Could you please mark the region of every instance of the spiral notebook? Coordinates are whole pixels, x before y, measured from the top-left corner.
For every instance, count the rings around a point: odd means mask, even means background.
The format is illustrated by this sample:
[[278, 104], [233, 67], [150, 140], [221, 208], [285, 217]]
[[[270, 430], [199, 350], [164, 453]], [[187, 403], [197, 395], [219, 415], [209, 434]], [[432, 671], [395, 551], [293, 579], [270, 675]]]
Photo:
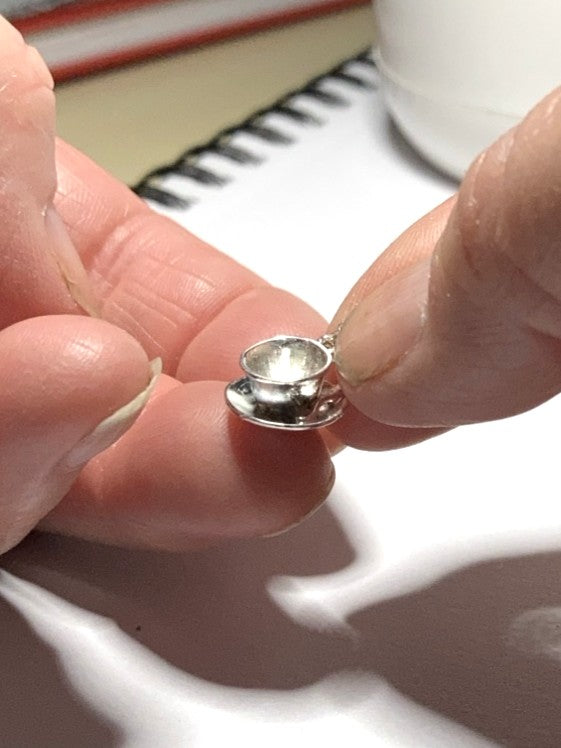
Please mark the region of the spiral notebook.
[[[0, 612], [9, 691], [0, 703], [3, 740], [9, 745], [59, 745], [196, 746], [282, 746], [450, 748], [501, 745], [556, 745], [561, 734], [559, 668], [561, 505], [558, 494], [558, 432], [561, 404], [558, 398], [521, 417], [457, 430], [409, 449], [377, 454], [347, 450], [334, 458], [339, 476], [326, 506], [289, 534], [196, 554], [170, 555], [113, 549], [69, 539], [36, 536], [6, 556], [0, 576]], [[135, 189], [156, 208], [275, 283], [305, 298], [329, 318], [358, 276], [400, 231], [456, 188], [419, 160], [390, 125], [381, 101], [375, 68], [368, 55], [360, 55], [146, 177]]]
[[153, 206], [273, 282], [300, 295], [329, 317], [362, 271], [403, 228], [451, 194], [455, 186], [426, 167], [404, 143], [390, 125], [380, 101], [377, 71], [369, 53], [363, 53], [335, 68], [242, 122], [216, 135], [209, 142], [182, 155], [175, 162], [155, 170], [136, 186], [136, 192], [150, 201]]

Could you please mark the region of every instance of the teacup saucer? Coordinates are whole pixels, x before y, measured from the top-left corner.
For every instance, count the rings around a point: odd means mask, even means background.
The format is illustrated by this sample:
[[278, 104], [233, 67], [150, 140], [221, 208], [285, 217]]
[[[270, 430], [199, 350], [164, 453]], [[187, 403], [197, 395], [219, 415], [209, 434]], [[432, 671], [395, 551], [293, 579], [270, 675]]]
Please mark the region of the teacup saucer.
[[239, 416], [245, 420], [265, 427], [288, 430], [305, 430], [324, 427], [338, 420], [343, 414], [345, 400], [340, 388], [324, 381], [317, 401], [317, 405], [311, 413], [299, 415], [295, 409], [289, 413], [286, 406], [280, 406], [276, 408], [270, 405], [265, 407], [253, 396], [249, 377], [245, 377], [231, 383], [226, 387], [225, 396], [228, 406]]

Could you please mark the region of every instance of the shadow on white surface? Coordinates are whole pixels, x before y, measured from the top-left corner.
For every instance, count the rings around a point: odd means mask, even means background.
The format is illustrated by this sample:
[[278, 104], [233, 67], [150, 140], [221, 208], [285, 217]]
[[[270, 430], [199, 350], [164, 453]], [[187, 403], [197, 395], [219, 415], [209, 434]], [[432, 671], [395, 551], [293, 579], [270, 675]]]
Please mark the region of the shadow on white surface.
[[[365, 598], [365, 608], [350, 617], [347, 628], [311, 628], [289, 618], [267, 594], [267, 583], [277, 575], [328, 575], [352, 565], [354, 555], [334, 516], [326, 508], [288, 535], [185, 556], [127, 551], [46, 535], [34, 535], [5, 557], [2, 596], [17, 606], [19, 613], [4, 601], [0, 609], [3, 634], [0, 652], [3, 672], [11, 675], [0, 705], [3, 742], [9, 746], [146, 745], [157, 738], [161, 745], [212, 745], [210, 738], [183, 742], [214, 714], [228, 730], [229, 720], [243, 721], [256, 707], [261, 715], [261, 730], [272, 721], [287, 725], [341, 714], [353, 722], [357, 737], [354, 745], [366, 745], [373, 735], [389, 736], [386, 745], [475, 745], [554, 746], [561, 735], [561, 680], [555, 624], [550, 614], [542, 647], [543, 616], [528, 616], [528, 611], [561, 607], [561, 552], [494, 560], [462, 568], [418, 591], [372, 604]], [[154, 726], [156, 712], [172, 730]], [[330, 733], [336, 744], [338, 722]]]
[[288, 689], [306, 685], [329, 673], [360, 665], [347, 639], [298, 627], [267, 595], [267, 583], [275, 574], [322, 575], [343, 569], [353, 561], [353, 553], [337, 522], [329, 511], [321, 510], [305, 524], [286, 535], [271, 539], [250, 541], [186, 555], [130, 551], [46, 535], [34, 535], [4, 558], [4, 568], [19, 577], [33, 582], [76, 605], [114, 620], [123, 631], [175, 666], [196, 676], [219, 684], [248, 688]]
[[21, 614], [4, 600], [0, 600], [0, 626], [2, 631], [0, 649], [0, 668], [3, 675], [0, 703], [0, 744], [20, 748], [50, 745], [64, 748], [77, 745], [76, 740], [85, 748], [120, 745], [121, 731], [118, 726], [100, 718], [73, 689], [66, 676], [56, 652], [35, 633]]

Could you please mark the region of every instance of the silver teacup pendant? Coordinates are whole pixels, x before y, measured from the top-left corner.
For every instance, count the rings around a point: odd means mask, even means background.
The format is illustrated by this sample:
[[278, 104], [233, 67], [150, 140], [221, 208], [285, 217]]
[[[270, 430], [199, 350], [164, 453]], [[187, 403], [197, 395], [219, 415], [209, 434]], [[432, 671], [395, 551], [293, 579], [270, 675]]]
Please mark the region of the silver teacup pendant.
[[302, 337], [282, 335], [256, 343], [244, 351], [239, 362], [246, 376], [229, 384], [225, 393], [227, 404], [240, 417], [253, 423], [268, 427], [289, 430], [303, 430], [327, 426], [342, 416], [345, 402], [340, 386], [326, 382], [326, 375], [333, 362], [332, 352], [334, 343], [334, 335], [326, 335], [318, 340]]

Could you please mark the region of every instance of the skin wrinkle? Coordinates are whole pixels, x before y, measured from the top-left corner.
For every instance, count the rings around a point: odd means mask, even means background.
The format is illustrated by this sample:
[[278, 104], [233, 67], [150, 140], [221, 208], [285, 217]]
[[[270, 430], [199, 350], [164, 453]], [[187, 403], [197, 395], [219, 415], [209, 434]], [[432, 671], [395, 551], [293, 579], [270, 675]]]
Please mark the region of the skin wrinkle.
[[[128, 220], [123, 224], [114, 225], [102, 248], [98, 250], [90, 265], [90, 279], [103, 278], [105, 287], [95, 286], [98, 293], [103, 292], [102, 316], [110, 321], [118, 318], [118, 322], [139, 339], [146, 338], [152, 347], [151, 354], [161, 356], [164, 360], [166, 373], [174, 375], [182, 355], [197, 336], [233, 301], [259, 287], [268, 285], [262, 281], [257, 283], [257, 277], [252, 275], [245, 283], [225, 296], [219, 304], [214, 300], [218, 286], [205, 275], [198, 274], [189, 268], [180, 268], [181, 257], [154, 256], [151, 250], [153, 245], [151, 232], [146, 236], [144, 230], [146, 222], [151, 223], [152, 213], [143, 210], [129, 212]], [[136, 293], [131, 293], [131, 285], [143, 289], [156, 301], [164, 301], [183, 313], [184, 319], [172, 321], [176, 330], [185, 330], [185, 334], [173, 342], [173, 349], [166, 352], [151, 329], [155, 323], [152, 319], [150, 326], [141, 322], [127, 307], [125, 301], [127, 297], [142, 305], [150, 312], [164, 318], [157, 304], [151, 304]], [[129, 270], [135, 263], [138, 255], [142, 261], [153, 261], [156, 267], [143, 271], [143, 277], [148, 278], [151, 284], [156, 284], [170, 269], [176, 277], [183, 274], [189, 287], [194, 280], [204, 284], [204, 290], [199, 284], [195, 291], [183, 295], [184, 298], [194, 298], [199, 305], [206, 297], [211, 299], [210, 307], [203, 303], [200, 311], [193, 311], [145, 286]], [[191, 325], [185, 325], [185, 315], [192, 321]], [[214, 256], [220, 261], [220, 253]], [[134, 252], [129, 251], [129, 247], [134, 247]]]
[[[169, 319], [158, 309], [144, 301], [139, 297], [127, 291], [126, 286], [119, 286], [120, 300], [110, 298], [105, 301], [103, 308], [106, 317], [111, 318], [115, 317], [114, 311], [117, 311], [117, 317], [124, 317], [132, 323], [132, 327], [129, 331], [136, 329], [137, 333], [134, 337], [148, 338], [151, 344], [162, 358], [165, 353], [164, 348], [149, 330], [147, 325], [141, 323], [136, 315], [131, 311], [126, 299], [134, 301], [134, 304], [139, 305], [155, 315], [155, 317], [150, 319], [152, 324], [156, 329], [157, 334], [163, 335], [163, 331], [162, 326], [157, 322], [164, 320], [171, 324], [173, 330], [179, 330], [181, 325], [178, 323]], [[169, 365], [170, 353], [165, 356], [167, 366]]]
[[103, 348], [98, 343], [94, 344], [89, 340], [85, 338], [74, 338], [69, 340], [65, 347], [63, 355], [63, 361], [67, 354], [74, 365], [77, 359], [80, 363], [84, 362], [91, 366], [95, 365], [97, 361], [101, 359], [103, 355]]
[[[93, 270], [88, 272], [88, 276], [92, 287], [95, 291], [96, 295], [100, 301], [100, 307], [102, 311], [104, 306], [104, 301], [110, 294], [112, 290], [112, 287], [98, 271]], [[104, 316], [102, 312], [100, 316]]]
[[178, 313], [181, 318], [179, 322], [171, 316], [166, 315], [164, 311], [148, 305], [140, 296], [135, 294], [129, 290], [130, 296], [151, 309], [158, 312], [162, 319], [176, 327], [180, 324], [184, 324], [185, 318], [190, 321], [195, 321], [195, 316], [187, 309], [186, 309], [173, 300], [165, 298], [152, 289], [132, 278], [127, 280], [127, 289], [133, 289], [138, 288], [149, 298], [157, 300], [159, 304], [166, 304]]
[[[505, 320], [505, 309], [510, 317], [513, 306], [506, 308], [501, 303], [500, 310], [500, 318], [496, 324], [496, 333], [492, 333], [494, 328], [487, 325], [485, 330], [477, 329], [477, 318], [474, 327], [476, 337], [472, 341], [486, 356], [489, 365], [485, 366], [480, 361], [475, 372], [475, 383], [482, 373], [484, 380], [493, 371], [506, 371], [511, 374], [516, 370], [520, 370], [522, 377], [527, 369], [527, 364], [535, 355], [530, 349], [535, 347], [538, 342], [534, 331], [532, 332], [533, 342], [528, 341], [528, 330], [525, 334], [523, 320], [517, 320], [517, 326], [522, 337], [529, 342], [525, 345], [510, 339], [504, 340]], [[537, 291], [543, 301], [545, 290], [535, 285], [535, 279], [516, 266], [512, 257], [507, 253], [501, 253], [501, 263], [507, 262], [509, 266], [506, 274], [503, 267], [498, 277], [509, 277], [510, 298], [515, 297], [517, 305], [513, 308], [516, 313], [519, 309], [527, 310], [527, 306], [520, 305], [520, 294], [524, 293], [528, 300], [534, 299]], [[475, 384], [479, 392], [478, 398], [480, 403], [492, 412], [492, 397], [487, 403], [479, 385]], [[548, 385], [544, 381], [544, 390], [550, 396], [556, 393], [557, 387], [555, 382]], [[490, 304], [496, 308], [496, 299], [494, 295], [488, 299], [481, 299], [479, 306], [484, 307]], [[469, 332], [465, 327], [465, 314], [463, 318], [462, 338], [469, 344]], [[509, 352], [518, 349], [519, 363], [512, 362]], [[513, 293], [513, 278], [518, 276], [520, 280], [518, 293]], [[469, 380], [466, 369], [463, 374], [462, 385], [469, 389]], [[445, 407], [452, 404], [449, 400], [443, 399], [440, 393], [438, 402]], [[559, 306], [559, 300], [551, 296], [548, 300]], [[455, 299], [461, 298], [457, 291], [450, 295]], [[461, 401], [461, 390], [457, 387], [457, 399]], [[523, 354], [524, 347], [530, 346], [527, 356]], [[512, 322], [506, 322], [506, 329], [512, 326]], [[555, 339], [553, 346], [557, 347], [559, 341]], [[492, 350], [493, 360], [488, 360]], [[467, 360], [471, 359], [471, 352]]]
[[[84, 197], [78, 197], [79, 188], [77, 188], [69, 192], [62, 191], [61, 187], [64, 171], [57, 162], [57, 175], [58, 173], [57, 187], [54, 199], [55, 203], [67, 230], [71, 230], [73, 235], [80, 237], [80, 241], [75, 241], [76, 244], [82, 247], [81, 252], [83, 263], [88, 266], [87, 255], [83, 248], [88, 236], [90, 226], [85, 216], [75, 212], [76, 217], [70, 227], [63, 218], [68, 209], [64, 209], [67, 204], [73, 204], [79, 207], [83, 205], [86, 200]], [[96, 198], [86, 193], [87, 200], [90, 202]], [[88, 272], [95, 272], [95, 268], [90, 267]]]
[[[550, 205], [546, 205], [542, 195], [540, 201], [540, 205], [532, 210], [531, 222], [532, 226], [539, 226], [534, 233], [538, 235], [542, 233], [541, 242], [527, 236], [528, 228], [522, 233], [520, 229], [520, 224], [530, 222], [527, 205], [521, 205], [521, 201], [513, 200], [509, 218], [511, 223], [515, 225], [513, 241], [509, 243], [506, 249], [516, 267], [523, 269], [527, 276], [532, 278], [536, 285], [556, 297], [561, 296], [561, 285], [558, 279], [561, 275], [561, 238], [557, 231], [555, 236], [543, 236], [547, 222], [556, 222], [561, 205], [559, 194], [553, 194], [550, 199]], [[514, 174], [511, 178], [516, 178], [516, 163], [513, 167]], [[524, 203], [530, 202], [529, 197], [525, 196]], [[521, 219], [520, 212], [525, 210], [525, 214]]]
[[178, 365], [183, 355], [187, 352], [189, 347], [196, 339], [198, 335], [202, 334], [209, 325], [231, 304], [256, 290], [261, 287], [268, 287], [264, 281], [261, 286], [250, 286], [243, 288], [237, 293], [224, 300], [223, 304], [216, 307], [213, 314], [206, 317], [204, 323], [194, 335], [190, 336], [186, 336], [179, 347], [180, 352], [174, 363], [173, 372], [174, 377], [176, 374]]
[[[129, 226], [138, 215], [133, 214], [126, 220], [117, 222], [106, 236], [102, 248], [96, 248], [94, 257], [90, 259], [89, 263], [82, 252], [82, 257], [89, 272], [103, 277], [107, 285], [114, 289], [122, 277], [126, 275], [128, 268], [134, 263], [136, 256], [141, 250], [135, 246], [135, 237], [141, 233], [139, 229], [129, 231]], [[129, 245], [135, 247], [135, 252], [125, 251]]]
[[71, 147], [59, 138], [55, 138], [55, 152], [57, 159], [58, 184], [55, 199], [56, 204], [60, 206], [60, 212], [62, 217], [68, 216], [69, 211], [64, 209], [66, 204], [74, 205], [80, 207], [87, 205], [91, 206], [91, 211], [70, 211], [73, 217], [71, 224], [65, 222], [70, 233], [80, 238], [74, 243], [79, 247], [83, 262], [89, 270], [95, 270], [92, 266], [92, 260], [99, 249], [98, 242], [90, 237], [90, 233], [97, 238], [95, 229], [99, 223], [107, 225], [103, 243], [108, 240], [116, 229], [147, 206], [130, 191], [127, 196], [132, 202], [130, 206], [128, 200], [124, 206], [120, 203], [117, 217], [108, 221], [115, 211], [112, 201], [106, 205], [99, 195], [91, 189], [87, 181], [74, 179], [65, 160], [77, 159], [77, 155]]
[[210, 295], [214, 291], [218, 291], [218, 284], [204, 275], [194, 272], [192, 268], [182, 268], [178, 262], [182, 262], [182, 258], [178, 258], [174, 263], [173, 259], [167, 262], [165, 257], [155, 257], [145, 250], [142, 257], [153, 262], [155, 266], [154, 271], [150, 273], [151, 280], [155, 283], [161, 280], [166, 273], [171, 270], [174, 276], [183, 276], [185, 281], [198, 281], [197, 290], [202, 297], [202, 289]]
[[208, 277], [200, 273], [196, 273], [191, 269], [184, 269], [177, 265], [181, 262], [181, 258], [176, 258], [176, 261], [167, 261], [164, 257], [158, 258], [145, 251], [144, 256], [148, 259], [152, 259], [160, 267], [159, 272], [154, 275], [154, 281], [159, 280], [166, 270], [172, 270], [174, 274], [183, 275], [190, 280], [194, 279], [200, 281], [201, 285], [210, 292], [214, 291], [218, 289], [218, 285]]
[[[442, 280], [435, 285], [440, 289], [444, 287], [449, 290], [446, 294], [434, 291], [431, 296], [431, 316], [433, 355], [453, 371], [458, 370], [459, 375], [467, 380], [469, 368], [476, 364], [477, 371], [483, 371], [487, 367], [489, 371], [510, 371], [515, 364], [508, 352], [516, 349], [520, 356], [527, 345], [521, 324], [512, 325], [501, 306], [497, 312], [494, 296], [474, 297], [458, 281], [457, 275], [452, 278], [448, 275], [444, 285]], [[461, 365], [458, 356], [465, 355], [465, 363]], [[485, 316], [485, 326], [481, 324], [481, 316]], [[443, 402], [440, 393], [438, 402]], [[452, 351], [451, 358], [448, 354], [448, 350]], [[505, 335], [509, 329], [511, 334]]]
[[[550, 186], [549, 193], [544, 194], [541, 178], [538, 183], [541, 191], [536, 188], [534, 200], [529, 193], [534, 183], [526, 180], [521, 187], [519, 174], [520, 168], [519, 162], [520, 158], [528, 159], [532, 152], [538, 162], [543, 160], [540, 145], [535, 146], [535, 139], [527, 134], [536, 132], [532, 120], [520, 126], [514, 133], [513, 140], [512, 158], [506, 162], [503, 188], [508, 197], [505, 201], [509, 231], [503, 245], [503, 253], [517, 272], [521, 273], [533, 290], [539, 293], [540, 301], [546, 295], [556, 308], [560, 305], [561, 288], [556, 280], [561, 270], [561, 239], [556, 228], [557, 237], [549, 235], [547, 240], [529, 242], [527, 238], [528, 210], [533, 211], [531, 226], [540, 225], [536, 235], [542, 232], [550, 214], [553, 214], [553, 222], [555, 226], [560, 206], [561, 174], [558, 167], [553, 166], [557, 183], [546, 180]], [[557, 91], [551, 98], [547, 105], [545, 118], [539, 120], [539, 130], [547, 140], [551, 140], [551, 135], [547, 131], [552, 126], [551, 117], [561, 102], [561, 92]], [[548, 177], [551, 173], [551, 158], [547, 158], [544, 166]], [[521, 222], [524, 227], [522, 238], [520, 234]], [[532, 210], [532, 206], [537, 198], [538, 202]], [[521, 221], [521, 211], [526, 212]], [[554, 138], [557, 141], [557, 133], [553, 132]]]
[[[137, 339], [144, 337], [148, 339], [152, 347], [152, 353], [157, 356], [160, 356], [164, 362], [164, 371], [166, 368], [166, 361], [167, 357], [164, 349], [161, 345], [138, 321], [128, 310], [120, 306], [117, 302], [113, 301], [112, 304], [122, 317], [129, 321], [129, 325], [125, 328], [125, 325], [119, 325]], [[110, 317], [114, 316], [102, 314], [103, 318]], [[104, 312], [106, 308], [104, 305]], [[134, 333], [135, 329], [137, 334]]]
[[512, 275], [518, 275], [524, 285], [529, 289], [526, 293], [528, 301], [523, 310], [517, 303], [514, 307], [514, 312], [523, 312], [523, 317], [517, 320], [520, 326], [544, 334], [561, 338], [561, 326], [556, 336], [554, 330], [547, 330], [537, 327], [537, 320], [531, 321], [530, 316], [536, 317], [536, 311], [547, 309], [549, 316], [553, 312], [557, 319], [557, 323], [561, 322], [561, 299], [542, 285], [540, 281], [531, 274], [529, 267], [518, 265], [514, 257], [509, 254], [504, 254], [510, 265]]
[[468, 267], [475, 278], [480, 279], [483, 274], [480, 265], [480, 259], [481, 249], [475, 235], [481, 231], [481, 213], [485, 208], [481, 209], [479, 195], [481, 173], [488, 180], [488, 169], [484, 168], [489, 160], [489, 151], [485, 151], [478, 158], [468, 172], [467, 182], [469, 187], [467, 197], [460, 192], [455, 212], [457, 219], [456, 224], [458, 229], [459, 249]]
[[[505, 170], [513, 144], [512, 131], [504, 136], [492, 148], [480, 155], [471, 167], [448, 225], [441, 240], [436, 243], [433, 259], [433, 268], [440, 281], [431, 288], [431, 295], [435, 296], [438, 286], [458, 288], [462, 293], [447, 293], [448, 301], [445, 305], [448, 313], [452, 313], [452, 303], [458, 299], [462, 299], [460, 306], [464, 307], [468, 304], [481, 311], [486, 308], [493, 308], [493, 316], [500, 311], [501, 318], [507, 307], [498, 310], [497, 297], [506, 298], [500, 291], [502, 282], [511, 297], [509, 275], [511, 260], [503, 249], [507, 232], [501, 210], [490, 216], [486, 198], [490, 178], [494, 187], [492, 198], [496, 202], [496, 194], [504, 194]], [[454, 257], [462, 257], [469, 272], [465, 275], [446, 255], [442, 255], [443, 247], [448, 247], [451, 241], [455, 248]], [[477, 290], [483, 280], [491, 280], [492, 295], [484, 294]], [[489, 218], [493, 235], [492, 251], [488, 251], [489, 243], [478, 238], [481, 233], [485, 239], [489, 229]], [[462, 330], [465, 335], [465, 315], [462, 315]], [[503, 266], [506, 259], [507, 263], [506, 273]], [[472, 285], [476, 290], [475, 294], [471, 290]], [[455, 233], [456, 240], [451, 239]]]
[[[112, 287], [112, 291], [116, 294], [123, 278], [127, 277], [129, 268], [135, 264], [138, 255], [144, 260], [153, 260], [155, 267], [143, 269], [143, 276], [149, 278], [151, 283], [156, 284], [167, 270], [172, 270], [175, 277], [183, 274], [188, 281], [197, 280], [204, 284], [205, 290], [198, 286], [194, 295], [198, 300], [203, 297], [204, 293], [208, 294], [217, 289], [217, 285], [206, 276], [195, 272], [190, 268], [180, 268], [181, 257], [177, 257], [175, 261], [166, 260], [165, 255], [154, 256], [149, 250], [152, 246], [152, 236], [144, 237], [143, 231], [145, 222], [151, 223], [151, 216], [148, 211], [145, 215], [135, 212], [123, 223], [115, 227], [104, 243], [104, 247], [98, 252], [91, 268], [96, 277], [103, 276], [106, 286], [103, 295], [108, 295], [107, 287]], [[135, 251], [131, 253], [128, 247], [134, 247]], [[169, 299], [165, 299], [169, 303], [175, 303]], [[175, 305], [180, 308], [179, 304]]]
[[[124, 323], [123, 316], [129, 323], [127, 327], [128, 331], [139, 339], [147, 337], [153, 347], [152, 353], [163, 357], [166, 373], [175, 376], [181, 357], [197, 337], [228, 306], [235, 301], [260, 287], [268, 287], [264, 281], [261, 286], [249, 285], [242, 287], [237, 293], [231, 294], [224, 298], [221, 304], [214, 304], [212, 314], [199, 315], [186, 309], [183, 312], [191, 318], [192, 323], [188, 328], [185, 324], [185, 320], [173, 323], [177, 331], [185, 330], [184, 335], [179, 336], [173, 347], [172, 351], [166, 350], [157, 340], [153, 333], [132, 314], [124, 303], [128, 294], [126, 286], [130, 287], [131, 280], [127, 278], [126, 285], [122, 283], [111, 290], [108, 297], [104, 300], [102, 308], [102, 316], [109, 319], [114, 319], [116, 310], [120, 319], [120, 324]], [[151, 305], [134, 294], [134, 301], [143, 305], [151, 312], [163, 317], [156, 305]], [[154, 291], [154, 299], [162, 299]], [[122, 297], [117, 300], [117, 293]], [[139, 287], [143, 286], [138, 282]], [[178, 309], [182, 308], [177, 304]]]
[[[111, 283], [111, 277], [119, 270], [118, 275], [122, 274], [120, 263], [125, 263], [125, 271], [134, 261], [136, 255], [141, 253], [145, 244], [144, 230], [146, 223], [150, 224], [151, 215], [147, 206], [139, 205], [137, 210], [127, 212], [122, 210], [104, 236], [102, 246], [82, 247], [82, 256], [88, 270], [96, 271], [105, 276], [107, 281]], [[134, 252], [131, 252], [130, 247], [134, 247]]]
[[188, 354], [189, 347], [196, 343], [199, 337], [200, 336], [205, 334], [207, 329], [212, 323], [217, 318], [227, 310], [229, 306], [242, 300], [247, 296], [249, 296], [261, 289], [273, 288], [264, 282], [259, 286], [252, 286], [242, 290], [237, 294], [227, 299], [223, 305], [206, 321], [204, 326], [185, 344], [182, 356], [183, 355]]

